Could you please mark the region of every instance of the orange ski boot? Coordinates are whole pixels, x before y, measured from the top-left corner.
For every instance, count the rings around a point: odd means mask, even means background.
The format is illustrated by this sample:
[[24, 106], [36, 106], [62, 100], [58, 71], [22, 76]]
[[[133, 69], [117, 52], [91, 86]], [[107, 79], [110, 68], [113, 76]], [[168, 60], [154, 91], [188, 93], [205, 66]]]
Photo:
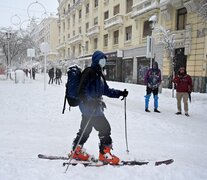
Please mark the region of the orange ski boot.
[[109, 146], [105, 146], [103, 150], [103, 153], [100, 152], [99, 156], [99, 160], [103, 162], [109, 163], [110, 164], [115, 165], [119, 164], [120, 160], [119, 158], [114, 155], [112, 155], [110, 151], [111, 151], [111, 147]]
[[91, 155], [90, 157], [90, 155], [86, 153], [85, 149], [83, 148], [79, 145], [79, 147], [78, 145], [76, 149], [74, 153], [74, 151], [71, 151], [70, 155], [69, 153], [69, 159], [71, 155], [73, 155], [73, 159], [74, 159], [82, 161], [86, 161], [90, 160]]

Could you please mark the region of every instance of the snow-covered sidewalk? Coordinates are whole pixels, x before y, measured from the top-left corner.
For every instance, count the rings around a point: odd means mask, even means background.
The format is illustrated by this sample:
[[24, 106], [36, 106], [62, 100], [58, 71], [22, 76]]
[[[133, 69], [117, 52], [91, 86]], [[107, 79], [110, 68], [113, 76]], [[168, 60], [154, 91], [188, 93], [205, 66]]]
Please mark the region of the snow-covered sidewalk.
[[[80, 165], [75, 166], [71, 166], [66, 174], [64, 172], [66, 167], [62, 167], [62, 161], [55, 161], [43, 160], [36, 158], [39, 153], [51, 155], [62, 155], [66, 156], [70, 150], [73, 139], [78, 131], [81, 118], [81, 115], [78, 108], [72, 108], [70, 112], [66, 110], [64, 115], [62, 111], [65, 89], [65, 76], [61, 85], [47, 85], [46, 91], [44, 91], [44, 80], [43, 75], [37, 74], [36, 80], [26, 79], [25, 84], [16, 84], [10, 80], [0, 80], [0, 180], [63, 180], [71, 179], [76, 180], [88, 179], [93, 180], [117, 179], [122, 180], [134, 179], [155, 180], [203, 180], [207, 179], [207, 135], [206, 131], [207, 123], [207, 94], [192, 93], [192, 103], [189, 103], [190, 112], [189, 110], [190, 117], [175, 115], [176, 109], [176, 99], [171, 97], [171, 90], [163, 89], [163, 93], [159, 95], [159, 109], [162, 113], [146, 113], [144, 110], [144, 103], [145, 87], [139, 85], [114, 82], [109, 82], [110, 87], [120, 89], [126, 89], [130, 92], [127, 98], [127, 120], [128, 130], [129, 154], [126, 153], [125, 137], [124, 130], [124, 102], [119, 99], [112, 99], [104, 97], [107, 107], [105, 114], [111, 125], [112, 130], [113, 148], [113, 153], [123, 159], [127, 160], [131, 159], [144, 160], [159, 160], [172, 158], [176, 161], [170, 166], [163, 165], [156, 167], [152, 165], [143, 166], [119, 167], [106, 166], [98, 168], [91, 167], [86, 168]], [[99, 141], [97, 132], [94, 129], [84, 147], [87, 149], [88, 153], [93, 154], [98, 158], [98, 145]], [[153, 110], [153, 100], [151, 96], [150, 103], [150, 109]]]

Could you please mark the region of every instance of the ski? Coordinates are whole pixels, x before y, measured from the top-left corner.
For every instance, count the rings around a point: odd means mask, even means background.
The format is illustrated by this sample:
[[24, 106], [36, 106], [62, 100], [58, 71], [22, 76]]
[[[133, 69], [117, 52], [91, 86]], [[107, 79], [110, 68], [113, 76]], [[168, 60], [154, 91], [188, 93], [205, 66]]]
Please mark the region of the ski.
[[[156, 166], [163, 165], [168, 165], [174, 162], [174, 160], [172, 159], [167, 159], [167, 160], [151, 162], [149, 161], [138, 161], [134, 160], [130, 161], [124, 161], [124, 160], [122, 161], [118, 164], [114, 165], [112, 164], [99, 161], [98, 162], [86, 161], [81, 161], [75, 160], [70, 163], [71, 165], [75, 166], [79, 164], [81, 164], [85, 166], [86, 167], [99, 167], [107, 165], [110, 165], [115, 167], [124, 166], [138, 166], [147, 165], [152, 163]], [[64, 166], [68, 165], [68, 162], [64, 162], [63, 165]]]
[[40, 154], [38, 154], [38, 158], [52, 160], [69, 160], [69, 158], [64, 156], [55, 156]]
[[[136, 166], [136, 165], [140, 166], [144, 165], [153, 164], [156, 166], [162, 165], [163, 164], [168, 165], [174, 162], [174, 160], [173, 159], [169, 159], [160, 161], [138, 161], [134, 160], [130, 161], [126, 161], [124, 160], [120, 162], [120, 163], [116, 165], [112, 165], [112, 164], [99, 161], [96, 159], [95, 159], [92, 161], [81, 161], [73, 159], [70, 164], [74, 166], [80, 164], [81, 164], [87, 167], [88, 166], [96, 166], [96, 167], [108, 165], [117, 166], [127, 166], [125, 165], [132, 166]], [[69, 160], [69, 158], [64, 156], [56, 156], [50, 155], [38, 154], [38, 158], [52, 160]], [[68, 162], [64, 162], [63, 165], [63, 166], [68, 165]]]

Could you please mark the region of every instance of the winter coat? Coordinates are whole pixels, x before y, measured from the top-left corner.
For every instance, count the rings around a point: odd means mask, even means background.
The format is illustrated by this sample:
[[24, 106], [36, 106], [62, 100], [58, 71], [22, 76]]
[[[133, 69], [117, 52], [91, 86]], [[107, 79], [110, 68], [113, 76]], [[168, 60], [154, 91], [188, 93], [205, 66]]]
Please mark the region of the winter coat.
[[161, 82], [161, 72], [159, 68], [158, 69], [158, 65], [157, 62], [154, 62], [153, 65], [153, 67], [148, 70], [146, 74], [144, 79], [145, 83], [147, 86], [148, 87], [154, 89], [158, 88]]
[[84, 70], [82, 74], [78, 91], [78, 95], [79, 95], [81, 101], [79, 105], [80, 110], [84, 116], [104, 116], [104, 115], [103, 111], [106, 106], [104, 102], [102, 100], [102, 96], [104, 95], [113, 98], [119, 98], [121, 95], [122, 91], [109, 88], [109, 87], [106, 82], [105, 78], [100, 67], [98, 63], [101, 58], [105, 56], [102, 52], [98, 52], [98, 53], [93, 55], [92, 58], [92, 65]]
[[54, 76], [54, 68], [53, 68], [49, 70], [48, 74], [50, 78], [53, 78]]
[[177, 77], [176, 75], [173, 81], [175, 84], [177, 93], [178, 92], [189, 92], [189, 94], [192, 90], [192, 80], [190, 76], [185, 72], [185, 74], [181, 75], [183, 74], [178, 73]]

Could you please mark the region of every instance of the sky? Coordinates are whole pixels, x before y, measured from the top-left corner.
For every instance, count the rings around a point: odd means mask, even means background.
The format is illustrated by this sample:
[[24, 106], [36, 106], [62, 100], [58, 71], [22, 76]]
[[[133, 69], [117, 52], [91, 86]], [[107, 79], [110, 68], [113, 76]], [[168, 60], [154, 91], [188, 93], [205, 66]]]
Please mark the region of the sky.
[[44, 17], [45, 10], [48, 14], [53, 13], [53, 14], [57, 14], [57, 10], [58, 6], [59, 5], [58, 0], [37, 0], [39, 1], [33, 0], [1, 0], [0, 3], [0, 28], [5, 27], [10, 27], [10, 26], [15, 29], [19, 29], [19, 27], [23, 28], [26, 27], [29, 21], [30, 17], [34, 17], [39, 19], [43, 17]]
[[[207, 94], [198, 93], [192, 92], [192, 101], [189, 105], [189, 110], [190, 118], [183, 115], [174, 115], [177, 111], [176, 104], [176, 99], [171, 96], [172, 90], [163, 88], [159, 98], [159, 109], [162, 113], [157, 113], [153, 112], [153, 99], [151, 96], [149, 108], [151, 113], [144, 112], [144, 96], [146, 92], [146, 87], [142, 85], [117, 82], [108, 82], [109, 87], [122, 90], [126, 88], [129, 92], [126, 101], [126, 117], [128, 144], [129, 153], [126, 152], [124, 100], [103, 96], [103, 99], [106, 104], [105, 115], [111, 126], [111, 136], [113, 140], [113, 149], [112, 153], [123, 160], [131, 160], [150, 161], [150, 165], [140, 166], [132, 166], [114, 167], [110, 166], [98, 167], [70, 166], [66, 174], [66, 167], [61, 166], [64, 161], [60, 160], [51, 161], [37, 158], [38, 154], [66, 156], [71, 151], [73, 141], [79, 128], [81, 119], [81, 114], [78, 107], [72, 107], [70, 111], [67, 103], [64, 115], [62, 111], [64, 101], [66, 77], [63, 75], [61, 84], [47, 84], [46, 90], [44, 90], [44, 74], [36, 74], [36, 79], [32, 80], [27, 77], [25, 83], [19, 83], [15, 84], [13, 80], [5, 80], [5, 75], [0, 75], [0, 180], [72, 180], [107, 180], [105, 179], [119, 180], [207, 180], [207, 135], [206, 131], [207, 123], [206, 113], [207, 107]], [[98, 143], [99, 145], [98, 133], [94, 128], [88, 140], [84, 145], [88, 153], [98, 158], [99, 152]], [[152, 162], [159, 160], [169, 159], [170, 158], [175, 160], [170, 166], [163, 165], [155, 167]]]

